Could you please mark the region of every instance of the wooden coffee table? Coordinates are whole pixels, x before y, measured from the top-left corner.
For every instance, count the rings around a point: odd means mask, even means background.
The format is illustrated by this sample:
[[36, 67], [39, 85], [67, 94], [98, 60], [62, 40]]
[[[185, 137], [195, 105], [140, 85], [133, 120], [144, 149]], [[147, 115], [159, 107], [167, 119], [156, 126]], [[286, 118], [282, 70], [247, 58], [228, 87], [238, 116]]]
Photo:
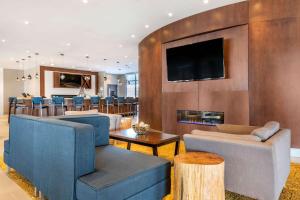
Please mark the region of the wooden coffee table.
[[175, 142], [175, 155], [178, 155], [179, 151], [180, 140], [180, 136], [171, 134], [163, 133], [159, 131], [153, 130], [148, 131], [147, 133], [143, 135], [138, 135], [132, 128], [124, 130], [110, 132], [110, 138], [113, 139], [121, 141], [127, 142], [127, 148], [129, 151], [131, 147], [131, 143], [137, 144], [150, 147], [153, 149], [153, 155], [158, 157], [158, 153], [157, 148], [161, 146], [169, 144]]

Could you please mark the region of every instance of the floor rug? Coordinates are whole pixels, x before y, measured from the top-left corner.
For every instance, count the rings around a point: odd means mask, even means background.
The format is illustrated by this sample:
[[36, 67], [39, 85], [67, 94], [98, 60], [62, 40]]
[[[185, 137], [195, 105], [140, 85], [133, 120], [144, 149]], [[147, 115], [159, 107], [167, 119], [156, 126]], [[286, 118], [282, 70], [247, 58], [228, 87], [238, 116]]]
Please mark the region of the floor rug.
[[[300, 164], [291, 164], [291, 172], [289, 177], [285, 188], [284, 188], [280, 197], [280, 200], [300, 200]], [[32, 197], [32, 199], [36, 200], [38, 199], [33, 197], [33, 191], [34, 193], [33, 185], [20, 175], [16, 172], [12, 170], [9, 174], [9, 178], [11, 179], [24, 190]], [[174, 157], [174, 153], [175, 145], [171, 144], [159, 148], [158, 150], [159, 156], [167, 159], [172, 161]], [[226, 191], [226, 200], [253, 200], [250, 198], [246, 197], [233, 193]], [[148, 154], [152, 154], [152, 148], [132, 144], [131, 150]], [[5, 171], [6, 170], [6, 166], [3, 161], [3, 157], [0, 156], [0, 168]], [[115, 146], [122, 148], [126, 148], [126, 143], [120, 142], [115, 142]], [[173, 183], [172, 188], [171, 194], [164, 198], [164, 200], [173, 200]], [[180, 153], [184, 153], [185, 151], [183, 143], [181, 143], [180, 148]], [[173, 169], [172, 167], [172, 179], [173, 177]]]

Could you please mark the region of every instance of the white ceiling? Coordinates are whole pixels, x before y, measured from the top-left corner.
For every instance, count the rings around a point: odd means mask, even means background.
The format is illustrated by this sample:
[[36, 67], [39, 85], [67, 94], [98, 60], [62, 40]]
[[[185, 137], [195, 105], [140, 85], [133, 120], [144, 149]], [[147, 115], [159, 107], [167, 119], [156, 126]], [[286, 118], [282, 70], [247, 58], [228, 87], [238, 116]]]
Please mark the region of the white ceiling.
[[[244, 0], [211, 0], [206, 4], [201, 0], [88, 0], [87, 4], [83, 3], [84, 0], [0, 0], [0, 67], [9, 68], [17, 68], [16, 61], [31, 55], [33, 58], [26, 62], [25, 67], [28, 68], [33, 67], [35, 62], [34, 52], [39, 52], [40, 54], [37, 59], [38, 63], [43, 65], [65, 67], [98, 71], [104, 71], [117, 74], [136, 72], [138, 68], [138, 43], [147, 35], [165, 25], [191, 15], [215, 8], [234, 3], [239, 2]], [[59, 52], [65, 53], [65, 57], [59, 56]], [[84, 57], [87, 53], [90, 57], [89, 61]], [[167, 15], [171, 12], [173, 13], [173, 18]], [[144, 28], [147, 23], [150, 27], [148, 29]], [[29, 21], [28, 26], [23, 22]], [[130, 37], [135, 34], [135, 38]], [[71, 44], [69, 47], [67, 43]], [[109, 60], [104, 61], [105, 58]]]

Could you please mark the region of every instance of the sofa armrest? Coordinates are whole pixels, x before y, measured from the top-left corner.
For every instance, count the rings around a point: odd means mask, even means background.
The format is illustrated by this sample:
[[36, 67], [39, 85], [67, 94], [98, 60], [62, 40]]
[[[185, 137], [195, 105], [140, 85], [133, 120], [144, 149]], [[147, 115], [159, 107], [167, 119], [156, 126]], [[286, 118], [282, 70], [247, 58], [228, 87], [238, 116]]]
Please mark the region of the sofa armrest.
[[95, 130], [92, 125], [49, 119], [38, 121], [35, 124], [34, 133], [35, 131], [34, 144], [35, 153], [33, 158], [34, 162], [34, 175], [35, 185], [48, 199], [63, 200], [71, 200], [75, 199], [76, 190], [75, 185], [78, 178], [84, 175], [91, 173], [95, 171]]
[[233, 134], [240, 134], [245, 135], [249, 134], [255, 129], [260, 128], [256, 126], [239, 125], [225, 124], [218, 124], [217, 127], [218, 131], [221, 132]]
[[274, 159], [272, 152], [272, 145], [260, 142], [236, 140], [232, 140], [224, 138], [219, 138], [211, 136], [202, 136], [187, 134], [189, 135], [184, 135], [184, 140], [187, 151], [201, 151], [215, 153], [221, 156], [225, 159], [225, 185], [227, 190], [234, 192], [238, 192], [242, 194], [247, 194], [252, 197], [257, 197], [257, 188], [264, 188], [264, 195], [274, 195], [275, 181]]

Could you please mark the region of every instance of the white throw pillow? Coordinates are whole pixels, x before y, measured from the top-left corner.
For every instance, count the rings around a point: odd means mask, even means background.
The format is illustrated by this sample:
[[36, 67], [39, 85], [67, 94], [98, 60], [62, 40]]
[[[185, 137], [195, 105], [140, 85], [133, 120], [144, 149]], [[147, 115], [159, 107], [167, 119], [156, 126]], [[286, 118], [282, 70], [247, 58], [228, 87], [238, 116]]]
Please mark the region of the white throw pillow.
[[252, 135], [254, 135], [260, 138], [261, 138], [262, 141], [266, 141], [267, 140], [271, 137], [280, 129], [280, 125], [279, 123], [274, 121], [269, 121], [271, 122], [267, 122], [264, 126], [264, 127], [259, 128], [252, 131], [251, 134]]

